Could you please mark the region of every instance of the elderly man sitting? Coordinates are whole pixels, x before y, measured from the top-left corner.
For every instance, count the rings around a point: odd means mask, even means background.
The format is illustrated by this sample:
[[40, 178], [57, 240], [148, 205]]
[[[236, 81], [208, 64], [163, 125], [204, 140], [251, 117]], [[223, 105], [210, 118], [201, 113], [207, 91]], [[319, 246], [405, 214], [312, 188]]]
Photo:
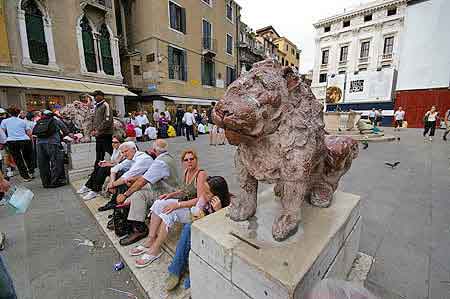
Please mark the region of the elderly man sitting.
[[126, 158], [121, 163], [111, 168], [110, 180], [107, 188], [113, 195], [111, 200], [105, 205], [97, 209], [100, 211], [104, 211], [112, 209], [116, 206], [116, 199], [117, 195], [127, 190], [128, 188], [127, 184], [129, 179], [144, 174], [149, 169], [153, 162], [153, 158], [146, 153], [138, 151], [134, 142], [129, 141], [121, 144], [119, 147], [121, 154]]
[[153, 203], [160, 195], [171, 192], [177, 189], [179, 183], [178, 178], [176, 163], [174, 159], [168, 152], [168, 145], [166, 141], [162, 139], [158, 139], [153, 144], [153, 150], [156, 156], [157, 156], [150, 168], [141, 176], [129, 179], [133, 183], [127, 191], [117, 196], [117, 203], [120, 204], [126, 201], [130, 203], [130, 208], [128, 216], [128, 220], [132, 224], [133, 230], [128, 236], [120, 240], [119, 243], [124, 246], [132, 244], [146, 237], [148, 233], [148, 229], [144, 222], [149, 210]]

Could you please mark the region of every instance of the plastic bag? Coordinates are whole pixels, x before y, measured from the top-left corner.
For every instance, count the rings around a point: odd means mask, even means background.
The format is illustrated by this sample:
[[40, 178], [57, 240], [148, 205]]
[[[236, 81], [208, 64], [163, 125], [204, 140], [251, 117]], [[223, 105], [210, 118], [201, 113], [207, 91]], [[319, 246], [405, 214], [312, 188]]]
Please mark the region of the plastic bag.
[[19, 187], [13, 186], [8, 192], [5, 196], [6, 201], [8, 206], [12, 207], [15, 211], [17, 213], [25, 213], [27, 210], [34, 196], [34, 193], [30, 190], [24, 187], [20, 186]]

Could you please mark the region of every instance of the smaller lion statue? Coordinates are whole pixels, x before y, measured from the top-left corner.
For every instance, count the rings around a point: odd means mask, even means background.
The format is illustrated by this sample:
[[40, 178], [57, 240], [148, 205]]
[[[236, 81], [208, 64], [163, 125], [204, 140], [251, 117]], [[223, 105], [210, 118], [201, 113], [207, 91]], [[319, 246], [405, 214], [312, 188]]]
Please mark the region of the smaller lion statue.
[[224, 129], [229, 143], [237, 146], [235, 161], [239, 174], [240, 194], [232, 200], [230, 208], [230, 219], [237, 221], [244, 221], [256, 214], [257, 204], [257, 190], [259, 181], [275, 184], [274, 191], [275, 195], [280, 198], [281, 208], [272, 225], [272, 234], [275, 240], [283, 241], [298, 231], [302, 203], [307, 198], [314, 206], [327, 207], [331, 204], [334, 192], [337, 188], [340, 178], [347, 172], [358, 153], [358, 143], [350, 137], [325, 135], [322, 104], [315, 98], [310, 89], [290, 67], [281, 67], [276, 60], [266, 60], [255, 64], [252, 69], [230, 85], [224, 97], [216, 104], [212, 114], [214, 123]]

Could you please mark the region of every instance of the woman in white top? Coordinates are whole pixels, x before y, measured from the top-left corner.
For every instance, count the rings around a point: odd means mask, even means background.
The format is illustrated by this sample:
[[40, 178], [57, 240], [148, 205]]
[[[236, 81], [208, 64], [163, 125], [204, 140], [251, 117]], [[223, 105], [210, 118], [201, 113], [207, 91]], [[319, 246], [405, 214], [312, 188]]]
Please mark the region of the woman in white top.
[[88, 180], [76, 193], [81, 194], [87, 193], [83, 197], [83, 199], [88, 200], [95, 198], [102, 189], [104, 183], [106, 179], [110, 174], [111, 168], [116, 165], [123, 160], [119, 147], [121, 143], [118, 137], [114, 136], [112, 140], [113, 153], [110, 161], [100, 161], [95, 167]]
[[192, 108], [191, 106], [187, 108], [187, 112], [184, 113], [183, 120], [182, 120], [185, 125], [186, 131], [186, 135], [187, 141], [190, 141], [190, 134], [195, 142], [194, 128], [193, 128], [196, 123], [195, 119], [192, 112]]
[[424, 130], [423, 135], [425, 139], [426, 137], [426, 136], [429, 132], [429, 140], [432, 141], [432, 137], [435, 135], [436, 121], [438, 117], [439, 112], [437, 111], [435, 106], [432, 106], [430, 110], [425, 113], [424, 118]]

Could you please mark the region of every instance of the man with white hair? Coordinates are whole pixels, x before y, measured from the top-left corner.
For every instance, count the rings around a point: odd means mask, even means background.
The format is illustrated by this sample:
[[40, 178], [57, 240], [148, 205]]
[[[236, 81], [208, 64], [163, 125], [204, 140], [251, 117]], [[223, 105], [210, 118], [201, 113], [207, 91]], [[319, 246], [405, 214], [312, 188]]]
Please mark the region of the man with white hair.
[[[110, 201], [105, 205], [97, 209], [100, 211], [104, 211], [112, 209], [116, 206], [116, 199], [117, 195], [123, 192], [128, 188], [127, 184], [129, 179], [142, 175], [149, 169], [153, 162], [153, 158], [144, 152], [138, 151], [135, 142], [129, 141], [121, 144], [119, 147], [121, 154], [126, 158], [121, 163], [111, 168], [110, 180], [107, 188], [113, 195]], [[121, 177], [119, 173], [123, 173]]]
[[130, 208], [128, 216], [128, 220], [132, 225], [133, 230], [129, 235], [119, 241], [121, 245], [126, 246], [134, 243], [144, 238], [148, 235], [148, 229], [145, 223], [145, 219], [152, 204], [160, 195], [175, 191], [179, 183], [177, 169], [175, 160], [168, 152], [168, 145], [166, 141], [162, 139], [157, 139], [153, 144], [153, 151], [157, 157], [149, 169], [141, 176], [128, 180], [133, 182], [127, 191], [117, 196], [117, 204], [121, 204], [124, 202], [130, 203]]

